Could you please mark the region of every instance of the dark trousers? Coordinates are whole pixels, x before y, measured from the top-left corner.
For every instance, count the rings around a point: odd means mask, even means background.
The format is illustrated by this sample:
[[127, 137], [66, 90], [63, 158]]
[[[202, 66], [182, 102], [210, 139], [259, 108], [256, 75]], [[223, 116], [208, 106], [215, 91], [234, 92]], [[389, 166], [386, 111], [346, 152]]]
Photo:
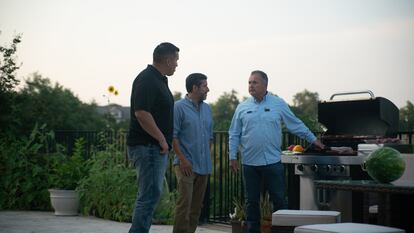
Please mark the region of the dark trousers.
[[243, 171], [244, 183], [246, 198], [245, 196], [246, 208], [246, 220], [248, 231], [250, 233], [260, 233], [260, 221], [261, 217], [260, 206], [260, 196], [263, 185], [264, 191], [268, 192], [273, 205], [273, 212], [278, 210], [287, 208], [287, 202], [285, 198], [285, 183], [284, 166], [281, 162], [263, 166], [255, 166], [243, 165]]

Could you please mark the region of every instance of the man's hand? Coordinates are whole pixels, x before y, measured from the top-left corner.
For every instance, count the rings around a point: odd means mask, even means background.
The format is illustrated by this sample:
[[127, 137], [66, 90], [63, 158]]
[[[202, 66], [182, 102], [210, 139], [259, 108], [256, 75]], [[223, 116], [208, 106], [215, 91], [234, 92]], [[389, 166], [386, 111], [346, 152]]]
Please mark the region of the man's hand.
[[324, 148], [325, 150], [325, 145], [322, 143], [321, 142], [319, 139], [317, 140], [313, 143], [313, 144], [323, 150]]
[[236, 160], [230, 160], [230, 165], [231, 169], [233, 172], [237, 172], [239, 170], [238, 161]]
[[163, 140], [159, 142], [159, 145], [161, 149], [160, 152], [160, 154], [167, 154], [169, 150], [169, 147], [166, 141], [167, 140]]
[[186, 159], [182, 159], [184, 160], [180, 160], [180, 166], [179, 164], [181, 172], [186, 176], [191, 176], [193, 174], [192, 170], [192, 166], [190, 162]]

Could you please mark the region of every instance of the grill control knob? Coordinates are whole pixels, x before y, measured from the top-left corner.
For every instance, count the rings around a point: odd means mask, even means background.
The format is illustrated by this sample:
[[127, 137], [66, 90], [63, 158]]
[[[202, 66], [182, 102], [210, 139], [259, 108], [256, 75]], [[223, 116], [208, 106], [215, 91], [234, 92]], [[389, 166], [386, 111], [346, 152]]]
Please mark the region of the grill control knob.
[[343, 173], [345, 170], [345, 166], [341, 165], [340, 167], [339, 165], [339, 172]]
[[315, 164], [314, 164], [310, 167], [313, 172], [317, 172], [318, 170], [318, 166]]
[[325, 168], [326, 173], [327, 172], [330, 172], [332, 170], [332, 166], [331, 165], [327, 165]]
[[301, 171], [302, 173], [304, 170], [304, 166], [302, 164], [298, 164], [297, 166], [297, 170]]

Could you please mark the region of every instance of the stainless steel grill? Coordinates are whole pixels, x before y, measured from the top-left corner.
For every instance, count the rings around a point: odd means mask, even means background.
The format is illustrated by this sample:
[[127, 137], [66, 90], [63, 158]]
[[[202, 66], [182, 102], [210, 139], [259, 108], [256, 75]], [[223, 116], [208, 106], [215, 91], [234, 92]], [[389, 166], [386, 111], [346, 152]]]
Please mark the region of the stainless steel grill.
[[[319, 122], [325, 126], [327, 130], [321, 139], [323, 143], [329, 147], [350, 147], [352, 152], [344, 154], [337, 154], [330, 150], [320, 151], [309, 148], [302, 154], [293, 155], [282, 154], [282, 163], [293, 165], [293, 173], [299, 177], [299, 205], [300, 209], [314, 210], [319, 209], [327, 209], [340, 211], [342, 214], [342, 221], [353, 221], [358, 222], [355, 212], [354, 206], [357, 198], [349, 191], [336, 192], [331, 190], [316, 190], [314, 186], [314, 180], [320, 179], [327, 180], [335, 180], [370, 179], [366, 172], [363, 171], [361, 166], [369, 152], [369, 147], [358, 146], [374, 140], [390, 141], [386, 139], [390, 137], [393, 144], [398, 128], [398, 122], [399, 110], [393, 103], [386, 99], [381, 97], [375, 98], [371, 91], [363, 91], [361, 92], [355, 92], [334, 94], [329, 101], [322, 102], [318, 103], [318, 114]], [[344, 95], [360, 94], [365, 93], [371, 95], [369, 99], [345, 101], [333, 101], [333, 96]]]
[[318, 179], [329, 180], [342, 179], [340, 180], [353, 179], [357, 177], [362, 177], [366, 174], [362, 170], [361, 165], [366, 157], [365, 155], [349, 156], [332, 156], [324, 154], [318, 155], [282, 155], [282, 163], [289, 164], [294, 164], [294, 173], [299, 176], [299, 188], [300, 192], [299, 196], [300, 202], [300, 209], [309, 210], [328, 209], [333, 210], [337, 210], [341, 212], [343, 221], [352, 221], [352, 193], [348, 192], [335, 192], [331, 190], [315, 190], [313, 182]]

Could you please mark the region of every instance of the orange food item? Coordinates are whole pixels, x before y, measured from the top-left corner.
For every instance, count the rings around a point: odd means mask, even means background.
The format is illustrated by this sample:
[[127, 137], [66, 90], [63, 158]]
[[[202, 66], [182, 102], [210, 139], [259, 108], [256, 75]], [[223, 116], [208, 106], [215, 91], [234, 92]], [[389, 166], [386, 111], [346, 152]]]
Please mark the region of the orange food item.
[[303, 152], [304, 150], [304, 148], [300, 145], [296, 145], [293, 149], [294, 152]]

